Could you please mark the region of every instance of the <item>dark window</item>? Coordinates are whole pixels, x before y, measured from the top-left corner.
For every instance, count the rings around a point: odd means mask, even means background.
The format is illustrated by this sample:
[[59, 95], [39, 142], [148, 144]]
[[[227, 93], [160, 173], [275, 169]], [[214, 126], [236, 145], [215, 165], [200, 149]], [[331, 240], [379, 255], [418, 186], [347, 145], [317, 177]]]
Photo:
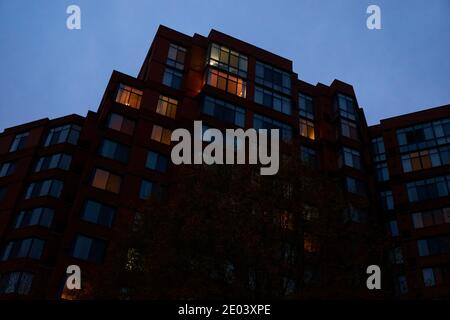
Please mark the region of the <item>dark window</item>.
[[450, 207], [443, 208], [425, 211], [421, 212], [417, 212], [412, 214], [412, 218], [413, 224], [416, 229], [437, 225], [443, 224], [450, 223]]
[[27, 295], [30, 293], [33, 280], [33, 274], [25, 272], [11, 272], [0, 275], [0, 294], [13, 294], [13, 293], [21, 295]]
[[73, 257], [79, 259], [92, 262], [98, 263], [102, 262], [105, 254], [106, 248], [106, 242], [102, 240], [89, 237], [82, 235], [77, 235], [75, 239], [72, 254]]
[[79, 135], [80, 135], [81, 127], [77, 125], [70, 124], [50, 129], [45, 140], [44, 146], [48, 146], [56, 144], [65, 143], [69, 143], [75, 145], [78, 143]]
[[313, 120], [314, 118], [314, 112], [313, 101], [312, 97], [305, 95], [300, 93], [299, 96], [298, 100], [299, 106], [299, 115], [308, 119]]
[[355, 140], [359, 140], [358, 128], [357, 127], [356, 123], [349, 121], [348, 121], [344, 119], [340, 119], [340, 125], [341, 135], [348, 138]]
[[7, 163], [3, 163], [0, 167], [0, 177], [4, 177], [7, 176], [12, 175], [15, 171], [16, 166], [15, 163], [11, 162], [5, 162]]
[[351, 177], [346, 177], [346, 190], [349, 192], [360, 195], [366, 195], [366, 187], [364, 182], [358, 179]]
[[140, 199], [146, 199], [150, 197], [154, 191], [154, 183], [150, 181], [146, 180], [142, 180], [140, 189], [140, 193], [139, 195]]
[[170, 68], [166, 68], [164, 73], [163, 80], [163, 84], [171, 87], [177, 89], [181, 89], [182, 83], [183, 74], [180, 72]]
[[27, 189], [25, 196], [25, 199], [28, 199], [38, 197], [49, 196], [53, 197], [58, 198], [60, 197], [63, 186], [63, 182], [58, 180], [46, 180], [42, 181], [31, 183]]
[[121, 115], [115, 113], [111, 113], [108, 118], [107, 125], [107, 127], [117, 131], [119, 131], [129, 135], [132, 135], [134, 130], [135, 124], [135, 122], [126, 118]]
[[445, 177], [437, 177], [429, 179], [416, 181], [407, 184], [408, 197], [410, 202], [414, 202], [428, 200], [443, 197], [449, 196], [450, 176]]
[[11, 241], [6, 244], [2, 253], [2, 261], [18, 258], [23, 258], [40, 259], [44, 246], [45, 242], [43, 240], [35, 238], [27, 238]]
[[86, 200], [81, 216], [82, 219], [86, 221], [108, 227], [111, 227], [114, 217], [115, 213], [115, 209], [113, 207], [91, 200]]
[[99, 155], [111, 159], [126, 163], [128, 160], [129, 148], [126, 146], [113, 141], [108, 139], [103, 139], [99, 150]]
[[388, 167], [386, 162], [384, 162], [376, 164], [375, 168], [377, 180], [380, 181], [385, 181], [389, 180], [389, 172]]
[[386, 210], [393, 210], [394, 208], [394, 201], [392, 191], [388, 190], [390, 191], [384, 191], [380, 193], [381, 204], [383, 209]]
[[286, 94], [291, 94], [291, 79], [290, 74], [281, 70], [268, 65], [258, 61], [256, 63], [256, 75], [255, 80], [256, 82], [274, 90], [282, 92]]
[[203, 113], [217, 118], [225, 122], [230, 123], [240, 127], [245, 127], [245, 110], [232, 104], [219, 99], [214, 98], [206, 96], [203, 103]]
[[343, 147], [341, 153], [339, 157], [339, 161], [340, 167], [345, 166], [351, 167], [360, 170], [362, 169], [361, 159], [360, 152], [354, 149], [352, 149], [347, 147]]
[[167, 157], [153, 151], [149, 151], [147, 155], [146, 164], [147, 168], [161, 172], [166, 172], [167, 169], [168, 161]]
[[9, 152], [13, 152], [18, 151], [24, 148], [25, 146], [26, 141], [29, 135], [29, 132], [24, 132], [26, 133], [17, 134], [11, 144], [9, 151]]
[[53, 209], [38, 207], [40, 208], [35, 208], [27, 210], [20, 211], [16, 217], [14, 229], [15, 227], [16, 229], [25, 227], [38, 225], [43, 226], [49, 228], [51, 227], [54, 215], [54, 211]]
[[340, 116], [354, 121], [357, 119], [356, 112], [356, 104], [353, 98], [340, 94], [338, 94], [336, 100], [336, 106], [339, 112]]
[[317, 155], [315, 150], [311, 148], [304, 146], [300, 146], [300, 160], [307, 165], [311, 167], [317, 167]]
[[409, 152], [419, 150], [450, 143], [450, 132], [448, 128], [450, 128], [450, 118], [440, 120], [421, 124], [397, 130], [397, 139], [401, 152]]
[[54, 155], [42, 157], [38, 160], [33, 171], [38, 172], [57, 168], [65, 170], [69, 170], [72, 158], [70, 155], [64, 154], [54, 154]]
[[7, 188], [5, 187], [0, 187], [0, 202], [2, 202], [3, 201], [5, 196], [6, 196]]
[[260, 87], [256, 86], [255, 89], [254, 100], [258, 103], [277, 111], [290, 115], [292, 107], [290, 99], [279, 94], [277, 94], [269, 90], [264, 89]]
[[180, 46], [174, 44], [170, 44], [166, 64], [172, 67], [174, 67], [181, 70], [184, 69], [184, 65], [186, 53], [186, 49]]
[[288, 143], [292, 142], [292, 127], [286, 124], [268, 117], [263, 116], [258, 114], [254, 114], [253, 119], [253, 124], [254, 128], [258, 130], [261, 129], [279, 129], [280, 133], [280, 136], [283, 141]]

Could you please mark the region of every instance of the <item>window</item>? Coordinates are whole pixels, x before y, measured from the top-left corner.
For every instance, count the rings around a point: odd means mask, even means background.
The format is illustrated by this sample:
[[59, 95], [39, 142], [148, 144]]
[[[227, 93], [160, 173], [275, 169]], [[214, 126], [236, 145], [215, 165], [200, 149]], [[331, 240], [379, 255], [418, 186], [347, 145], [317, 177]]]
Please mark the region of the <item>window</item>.
[[115, 213], [115, 209], [112, 207], [93, 200], [87, 200], [84, 205], [81, 215], [81, 219], [85, 221], [97, 224], [108, 227], [111, 227], [114, 217]]
[[180, 72], [170, 68], [166, 68], [164, 73], [163, 80], [163, 84], [176, 89], [181, 89], [182, 83], [183, 74]]
[[392, 191], [388, 190], [390, 191], [384, 191], [380, 193], [381, 203], [382, 208], [385, 210], [393, 210], [394, 208], [394, 201]]
[[356, 169], [361, 170], [362, 167], [361, 160], [360, 152], [351, 148], [343, 147], [339, 159], [339, 163], [340, 167], [345, 166], [351, 167]]
[[272, 119], [273, 118], [263, 116], [255, 113], [253, 117], [253, 125], [256, 130], [263, 129], [279, 129], [281, 138], [284, 142], [289, 143], [292, 141], [292, 127], [282, 122]]
[[16, 169], [15, 163], [11, 162], [4, 162], [0, 167], [0, 177], [5, 177], [11, 175], [15, 172], [15, 167]]
[[396, 220], [393, 220], [389, 222], [389, 230], [392, 237], [396, 237], [400, 235], [399, 234], [398, 225]]
[[319, 252], [320, 248], [320, 244], [318, 240], [313, 236], [311, 234], [305, 233], [304, 236], [304, 251], [308, 253], [315, 253]]
[[233, 124], [240, 127], [245, 127], [245, 110], [232, 104], [219, 99], [211, 98], [213, 97], [205, 96], [203, 104], [203, 113], [214, 117], [224, 121], [225, 122]]
[[432, 238], [417, 240], [417, 245], [419, 256], [428, 256], [441, 254], [445, 254], [450, 252], [450, 236], [446, 235], [448, 236], [444, 236]]
[[25, 147], [25, 145], [28, 135], [29, 137], [29, 132], [24, 132], [26, 133], [17, 134], [12, 142], [10, 147], [9, 152], [13, 152], [21, 150]]
[[170, 98], [166, 96], [160, 95], [157, 107], [156, 112], [160, 114], [174, 119], [176, 115], [176, 111], [178, 103], [179, 102], [175, 99]]
[[357, 117], [356, 112], [356, 104], [353, 98], [340, 94], [338, 94], [335, 103], [341, 117], [347, 118], [347, 119], [351, 120], [356, 121]]
[[389, 174], [388, 167], [386, 162], [384, 162], [376, 164], [375, 168], [377, 180], [380, 181], [385, 181], [389, 180]]
[[29, 199], [39, 197], [50, 196], [55, 198], [59, 198], [61, 194], [63, 186], [63, 182], [58, 180], [46, 180], [32, 183], [28, 186], [25, 196], [25, 199]]
[[35, 238], [24, 238], [26, 239], [13, 240], [6, 244], [2, 253], [2, 261], [6, 261], [11, 259], [20, 258], [29, 258], [38, 260], [41, 257], [45, 242], [43, 240]]
[[420, 151], [413, 152], [406, 154], [402, 155], [402, 161], [403, 171], [406, 172], [417, 171], [423, 169], [427, 169], [432, 167], [436, 167], [449, 164], [450, 163], [449, 152], [450, 147], [447, 146], [436, 149], [432, 149]]
[[340, 119], [340, 125], [341, 135], [348, 138], [355, 140], [359, 140], [359, 136], [357, 127], [356, 123], [349, 121], [348, 121], [344, 119]]
[[403, 275], [397, 277], [397, 292], [400, 294], [406, 294], [408, 291], [408, 287], [406, 277]]
[[408, 193], [408, 198], [410, 202], [414, 202], [428, 200], [447, 196], [449, 195], [450, 175], [445, 177], [439, 177], [411, 182], [406, 185]]
[[51, 227], [54, 215], [54, 210], [49, 208], [45, 208], [39, 207], [40, 208], [35, 208], [27, 210], [20, 211], [17, 216], [15, 222], [14, 227], [15, 229], [32, 226], [36, 226], [37, 225], [49, 228]]
[[436, 121], [420, 124], [397, 130], [397, 140], [400, 147], [400, 152], [409, 152], [445, 144], [450, 143], [450, 118], [449, 118]]
[[70, 155], [64, 154], [53, 154], [55, 155], [46, 156], [39, 158], [39, 159], [35, 165], [34, 170], [34, 172], [38, 172], [52, 169], [56, 169], [69, 170], [72, 158]]
[[424, 285], [427, 287], [432, 287], [436, 286], [436, 278], [435, 273], [439, 273], [439, 270], [436, 268], [425, 268], [421, 270], [423, 271], [422, 272]]
[[226, 47], [213, 43], [212, 43], [209, 49], [208, 58], [207, 62], [210, 66], [214, 66], [227, 72], [232, 73], [245, 78], [247, 77], [247, 72], [248, 60], [246, 56], [241, 54]]
[[171, 43], [169, 47], [168, 56], [166, 63], [168, 65], [178, 69], [182, 70], [184, 69], [184, 65], [186, 53], [186, 49], [180, 46]]
[[21, 295], [27, 295], [30, 293], [33, 280], [33, 274], [25, 272], [11, 272], [0, 275], [0, 294], [13, 294], [13, 293]]
[[5, 196], [6, 196], [7, 188], [5, 187], [0, 187], [0, 202], [2, 202], [3, 201]]
[[119, 84], [118, 90], [117, 92], [115, 101], [118, 103], [131, 107], [135, 109], [139, 109], [140, 107], [143, 91], [137, 89], [123, 84]]
[[364, 182], [358, 179], [351, 177], [346, 177], [346, 190], [349, 192], [360, 195], [366, 195], [366, 187]]
[[311, 148], [304, 146], [300, 146], [300, 160], [304, 163], [311, 167], [317, 167], [317, 155], [315, 150]]
[[396, 264], [403, 264], [404, 262], [402, 251], [401, 247], [396, 247], [391, 250], [390, 255], [391, 263]]
[[129, 149], [127, 146], [118, 143], [111, 140], [105, 139], [103, 139], [101, 143], [99, 151], [99, 155], [103, 156], [103, 157], [119, 161], [125, 163], [128, 161]]
[[98, 263], [102, 262], [106, 249], [106, 243], [105, 241], [89, 237], [82, 235], [77, 235], [74, 242], [72, 254], [73, 257], [79, 259], [92, 262]]
[[149, 151], [147, 155], [146, 163], [146, 167], [149, 169], [155, 170], [161, 172], [166, 172], [167, 170], [168, 162], [168, 158], [160, 154], [153, 151]]
[[92, 182], [92, 186], [97, 188], [115, 193], [119, 193], [121, 184], [121, 178], [119, 175], [113, 174], [107, 171], [98, 168], [94, 170], [94, 172]]
[[314, 127], [314, 123], [308, 120], [300, 118], [299, 123], [300, 131], [300, 135], [310, 139], [313, 140], [315, 139]]
[[308, 119], [312, 120], [314, 119], [314, 115], [313, 100], [311, 97], [300, 93], [299, 96], [298, 100], [299, 106], [299, 115]]
[[284, 113], [291, 116], [291, 100], [288, 98], [280, 95], [269, 90], [267, 90], [257, 86], [255, 86], [255, 93], [254, 98], [255, 102], [261, 104], [274, 110], [280, 112]]
[[382, 137], [378, 137], [373, 139], [372, 140], [372, 151], [374, 155], [374, 161], [378, 162], [379, 161], [384, 161], [386, 160], [386, 156], [385, 151], [384, 141]]
[[140, 193], [139, 195], [140, 199], [148, 199], [152, 194], [154, 185], [153, 182], [146, 180], [142, 180], [140, 189]]
[[344, 222], [345, 222], [366, 223], [368, 219], [368, 213], [366, 209], [357, 208], [355, 207], [351, 204], [350, 203], [348, 207], [344, 209]]
[[132, 135], [134, 130], [135, 124], [134, 120], [130, 120], [121, 115], [115, 113], [111, 113], [108, 118], [107, 123], [107, 127], [117, 131], [119, 131], [129, 135]]
[[170, 129], [164, 128], [158, 125], [153, 125], [151, 137], [151, 139], [165, 144], [170, 145], [171, 141], [171, 136], [172, 132]]
[[256, 75], [255, 80], [256, 82], [274, 90], [282, 92], [286, 94], [291, 94], [291, 79], [290, 74], [281, 70], [268, 65], [258, 61], [256, 63]]
[[238, 77], [230, 75], [226, 73], [210, 68], [207, 73], [207, 84], [243, 98], [247, 97], [246, 96], [246, 92], [247, 86], [246, 81]]
[[420, 212], [412, 213], [412, 217], [414, 228], [418, 229], [431, 226], [443, 224], [450, 223], [450, 207], [446, 207], [444, 208], [431, 210]]
[[45, 147], [56, 144], [65, 143], [69, 143], [75, 145], [78, 143], [79, 135], [80, 135], [81, 127], [73, 124], [68, 124], [70, 125], [66, 125], [50, 129], [45, 140], [44, 145]]

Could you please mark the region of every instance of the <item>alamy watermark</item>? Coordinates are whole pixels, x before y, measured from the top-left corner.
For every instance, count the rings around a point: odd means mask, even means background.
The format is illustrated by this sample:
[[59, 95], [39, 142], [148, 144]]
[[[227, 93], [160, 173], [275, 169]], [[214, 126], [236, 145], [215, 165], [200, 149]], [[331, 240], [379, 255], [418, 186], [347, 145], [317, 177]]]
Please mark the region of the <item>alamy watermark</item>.
[[[258, 130], [251, 128], [245, 130], [241, 129], [225, 129], [225, 136], [219, 129], [208, 129], [203, 132], [202, 121], [194, 121], [194, 134], [193, 139], [189, 130], [180, 128], [172, 131], [171, 141], [179, 142], [172, 148], [171, 157], [172, 161], [175, 165], [188, 164], [246, 164], [246, 157], [248, 153], [248, 164], [260, 164], [267, 167], [260, 167], [260, 175], [274, 175], [278, 173], [279, 167], [279, 129], [260, 129]], [[203, 142], [210, 142], [203, 150]]]

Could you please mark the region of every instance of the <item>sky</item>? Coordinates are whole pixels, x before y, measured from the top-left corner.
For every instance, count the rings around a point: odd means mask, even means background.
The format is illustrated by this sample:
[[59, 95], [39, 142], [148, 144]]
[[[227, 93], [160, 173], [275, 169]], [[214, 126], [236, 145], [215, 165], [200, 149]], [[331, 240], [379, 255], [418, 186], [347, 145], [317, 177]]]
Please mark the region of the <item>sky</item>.
[[[353, 85], [359, 104], [364, 110], [369, 124], [376, 124], [381, 119], [450, 103], [450, 0], [324, 0], [260, 1], [232, 0], [223, 1], [205, 0], [185, 1], [161, 0], [0, 0], [0, 109], [0, 132], [9, 127], [43, 118], [54, 118], [74, 113], [84, 115], [90, 110], [96, 111], [113, 69], [136, 77], [160, 23], [191, 36], [196, 32], [206, 36], [212, 28], [292, 60], [294, 70], [301, 80], [314, 84], [319, 82], [329, 86], [335, 78]], [[373, 3], [381, 8], [381, 30], [370, 30], [366, 27], [367, 7]], [[67, 8], [72, 3], [81, 8], [81, 30], [70, 30], [66, 28]]]

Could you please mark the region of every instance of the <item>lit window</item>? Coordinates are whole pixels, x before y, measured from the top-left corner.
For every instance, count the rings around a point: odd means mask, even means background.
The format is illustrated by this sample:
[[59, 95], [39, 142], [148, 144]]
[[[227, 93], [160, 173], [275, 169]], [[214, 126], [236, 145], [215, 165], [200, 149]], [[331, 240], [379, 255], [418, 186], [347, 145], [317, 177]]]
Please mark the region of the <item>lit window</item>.
[[186, 53], [186, 49], [180, 46], [174, 44], [170, 44], [168, 53], [168, 57], [166, 63], [168, 65], [176, 68], [181, 70], [184, 69], [184, 64]]
[[141, 108], [140, 107], [143, 91], [137, 89], [120, 83], [117, 93], [115, 101], [118, 103], [137, 109]]
[[299, 127], [300, 125], [300, 135], [308, 138], [312, 140], [316, 139], [315, 138], [314, 127], [314, 123], [311, 121], [304, 119], [300, 118]]
[[305, 232], [304, 239], [304, 248], [305, 252], [311, 253], [315, 253], [319, 251], [320, 249], [320, 245], [318, 240], [311, 235], [306, 233]]
[[99, 169], [95, 169], [92, 181], [92, 186], [97, 188], [115, 193], [119, 193], [120, 189], [121, 182], [122, 178], [118, 175], [113, 174], [107, 171]]
[[175, 118], [178, 101], [174, 99], [161, 95], [160, 94], [156, 112], [160, 114], [171, 118]]
[[227, 74], [227, 73], [216, 70], [209, 68], [207, 75], [207, 84], [243, 98], [247, 97], [246, 96], [246, 92], [247, 88], [246, 81], [241, 78]]
[[172, 131], [168, 129], [157, 125], [153, 125], [151, 137], [151, 139], [165, 144], [170, 145], [171, 141], [171, 137]]
[[210, 65], [242, 77], [247, 77], [247, 69], [248, 61], [246, 56], [241, 54], [226, 47], [213, 43], [209, 49], [209, 58], [207, 63]]

